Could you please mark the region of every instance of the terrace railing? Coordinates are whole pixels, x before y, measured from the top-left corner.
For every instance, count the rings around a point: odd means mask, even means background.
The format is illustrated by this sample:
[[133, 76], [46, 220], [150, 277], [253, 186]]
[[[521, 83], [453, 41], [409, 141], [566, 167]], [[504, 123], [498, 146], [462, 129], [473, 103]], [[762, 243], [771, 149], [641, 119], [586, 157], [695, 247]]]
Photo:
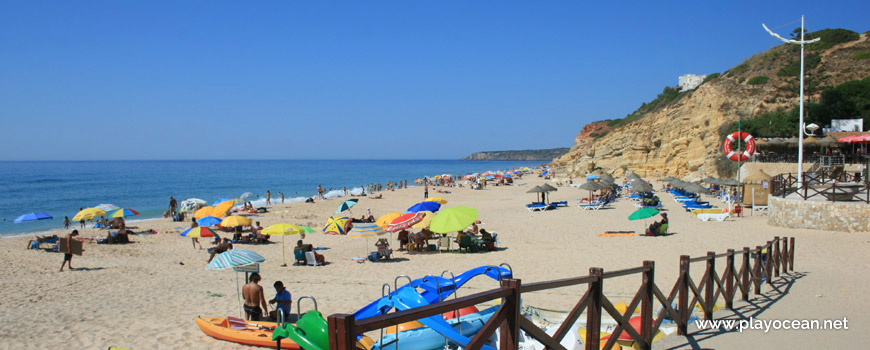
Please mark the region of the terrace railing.
[[[693, 258], [685, 255], [680, 257], [679, 277], [667, 295], [660, 288], [655, 278], [655, 261], [644, 261], [641, 267], [606, 272], [600, 267], [591, 267], [587, 276], [533, 283], [524, 285], [517, 279], [502, 280], [499, 288], [421, 307], [358, 320], [351, 314], [335, 314], [328, 317], [329, 347], [335, 350], [355, 350], [356, 335], [447, 312], [501, 298], [501, 303], [498, 309], [464, 348], [472, 350], [480, 349], [495, 331], [499, 331], [500, 349], [515, 350], [519, 348], [519, 335], [520, 329], [550, 349], [565, 349], [560, 343], [572, 328], [573, 324], [585, 313], [587, 332], [585, 346], [588, 350], [612, 347], [623, 332], [627, 333], [641, 349], [650, 349], [655, 335], [666, 316], [675, 321], [679, 335], [688, 335], [689, 312], [697, 302], [707, 320], [713, 319], [713, 306], [722, 298], [726, 308], [733, 309], [733, 302], [739, 293], [741, 300], [748, 300], [750, 292], [760, 295], [764, 281], [772, 285], [772, 279], [794, 269], [795, 238], [776, 238], [752, 249], [745, 247], [740, 251], [730, 249], [723, 253], [708, 252], [705, 256]], [[552, 337], [520, 313], [521, 294], [585, 284], [586, 290]], [[620, 313], [603, 291], [604, 282], [610, 278], [641, 275], [641, 284], [625, 311]], [[617, 325], [605, 345], [601, 347], [600, 330], [603, 311], [616, 321]], [[690, 275], [691, 265], [697, 263], [704, 263], [704, 274], [696, 284]], [[639, 304], [641, 321], [638, 329], [631, 325], [629, 319]], [[662, 305], [661, 311], [654, 315], [654, 301]], [[724, 269], [719, 273], [717, 263], [723, 260]], [[677, 299], [677, 309], [671, 306]]]
[[870, 203], [870, 182], [860, 173], [850, 173], [839, 171], [835, 168], [830, 169], [821, 169], [816, 172], [803, 172], [803, 183], [799, 184], [796, 176], [791, 173], [776, 175], [770, 179], [770, 195], [784, 198], [794, 193], [802, 199], [823, 198], [828, 201], [856, 201]]

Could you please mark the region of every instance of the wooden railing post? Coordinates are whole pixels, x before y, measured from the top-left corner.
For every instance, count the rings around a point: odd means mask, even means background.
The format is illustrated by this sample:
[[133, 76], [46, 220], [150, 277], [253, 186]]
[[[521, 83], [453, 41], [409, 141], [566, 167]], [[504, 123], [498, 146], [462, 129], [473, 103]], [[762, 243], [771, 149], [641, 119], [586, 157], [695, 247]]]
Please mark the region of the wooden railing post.
[[356, 337], [353, 331], [354, 325], [354, 315], [350, 314], [336, 314], [334, 315], [328, 316], [329, 348], [333, 350], [355, 350], [355, 339]]
[[519, 349], [519, 328], [521, 314], [520, 311], [520, 287], [521, 281], [517, 279], [510, 279], [501, 281], [501, 289], [510, 289], [511, 293], [504, 301], [503, 306], [506, 312], [506, 318], [499, 327], [500, 335], [500, 349], [511, 350], [515, 350]]
[[782, 260], [780, 249], [780, 237], [776, 235], [771, 248], [772, 252], [771, 256], [773, 259], [773, 263], [774, 267], [773, 271], [774, 277], [779, 277], [780, 273], [780, 268]]
[[759, 295], [761, 294], [761, 282], [763, 273], [762, 260], [762, 250], [761, 246], [756, 246], [755, 253], [755, 259], [753, 268], [754, 276], [753, 275], [754, 294]]
[[678, 335], [687, 335], [687, 328], [689, 316], [689, 289], [688, 285], [689, 273], [689, 261], [690, 257], [687, 255], [681, 255], [680, 260], [680, 264], [679, 283], [677, 288], [679, 288], [678, 297], [678, 305], [679, 319], [674, 321], [677, 321]]
[[744, 266], [742, 275], [740, 276], [744, 289], [741, 290], [741, 300], [748, 301], [750, 288], [750, 274], [752, 267], [750, 263], [750, 247], [743, 247], [742, 265]]
[[715, 303], [714, 297], [715, 279], [714, 281], [715, 267], [715, 252], [708, 251], [706, 265], [707, 280], [705, 282], [705, 295], [704, 299], [706, 304], [703, 311], [705, 320], [712, 320], [713, 316], [712, 309]]
[[772, 281], [773, 277], [772, 275], [773, 257], [773, 241], [768, 241], [767, 256], [765, 265], [766, 269], [766, 281], [768, 285], [772, 285]]
[[734, 258], [735, 253], [733, 249], [728, 249], [726, 259], [725, 282], [725, 305], [728, 310], [733, 310], [734, 286], [735, 273]]
[[586, 346], [586, 350], [600, 350], [600, 337], [601, 319], [603, 284], [603, 279], [601, 278], [603, 274], [603, 268], [593, 267], [589, 269], [590, 275], [598, 278], [589, 284], [589, 304], [587, 312], [587, 322]]
[[782, 272], [784, 273], [788, 273], [788, 259], [789, 255], [788, 244], [788, 237], [783, 237], [781, 241], [782, 241], [782, 247], [781, 251], [782, 257], [781, 256], [782, 264]]
[[795, 238], [791, 236], [790, 240], [789, 257], [789, 271], [794, 271], [794, 259], [795, 249]]
[[646, 344], [643, 350], [649, 350], [653, 341], [653, 337], [654, 335], [652, 331], [653, 321], [653, 301], [654, 296], [653, 287], [654, 283], [655, 262], [647, 260], [643, 262], [643, 266], [649, 268], [649, 270], [643, 273], [642, 281], [643, 285], [643, 295], [641, 301], [641, 325], [640, 334]]

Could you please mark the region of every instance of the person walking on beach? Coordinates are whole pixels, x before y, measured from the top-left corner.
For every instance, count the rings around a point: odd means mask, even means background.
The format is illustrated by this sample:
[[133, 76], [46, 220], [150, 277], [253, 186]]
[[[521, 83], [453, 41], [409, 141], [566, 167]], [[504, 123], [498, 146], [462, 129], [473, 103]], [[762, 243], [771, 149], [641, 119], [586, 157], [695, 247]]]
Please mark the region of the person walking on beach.
[[[192, 237], [192, 240], [193, 248], [196, 249], [196, 245], [198, 244], [200, 245], [199, 249], [201, 250], [203, 249], [200, 242], [198, 241], [198, 237]], [[192, 219], [191, 228], [195, 228], [199, 226], [197, 222], [195, 217], [193, 218]]]
[[286, 289], [281, 281], [276, 281], [273, 285], [276, 291], [276, 295], [273, 299], [269, 301], [269, 304], [278, 304], [273, 307], [275, 308], [270, 314], [270, 318], [277, 322], [278, 318], [278, 310], [283, 311], [285, 323], [287, 318], [291, 313], [292, 297], [290, 292]]
[[269, 190], [267, 190], [266, 195], [266, 203], [267, 205], [271, 205], [271, 194]]
[[171, 195], [169, 204], [170, 216], [173, 217], [177, 214], [176, 210], [177, 206], [177, 201]]
[[[268, 314], [268, 308], [265, 300], [263, 288], [257, 283], [262, 279], [258, 273], [252, 273], [247, 284], [243, 287], [242, 292], [245, 301], [243, 309], [244, 308], [247, 319], [251, 321], [261, 321], [264, 309]], [[262, 310], [260, 307], [262, 304]]]
[[64, 228], [65, 229], [69, 229], [70, 225], [71, 227], [71, 222], [68, 216], [65, 216], [65, 218], [63, 222]]
[[279, 195], [281, 200], [281, 204], [284, 204], [285, 198], [284, 194], [282, 193], [284, 192], [279, 192]]
[[424, 199], [428, 199], [428, 195], [429, 191], [428, 186], [428, 182], [426, 182], [424, 186]]
[[[68, 265], [70, 270], [74, 270], [71, 264], [72, 256], [72, 252], [68, 250], [64, 252], [64, 259], [61, 267], [59, 272], [64, 272], [64, 267]], [[74, 236], [78, 236], [78, 230], [73, 230], [70, 234], [61, 239], [67, 240], [66, 244], [67, 250], [70, 246], [70, 242]]]

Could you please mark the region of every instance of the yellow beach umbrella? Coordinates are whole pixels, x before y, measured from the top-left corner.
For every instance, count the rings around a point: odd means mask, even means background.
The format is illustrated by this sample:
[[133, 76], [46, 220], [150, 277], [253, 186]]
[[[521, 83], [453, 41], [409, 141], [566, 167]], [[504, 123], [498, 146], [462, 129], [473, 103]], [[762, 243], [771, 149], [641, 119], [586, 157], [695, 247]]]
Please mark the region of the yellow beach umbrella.
[[427, 201], [436, 202], [442, 205], [447, 204], [448, 201], [442, 198], [438, 197], [431, 197], [423, 201]]
[[81, 211], [75, 215], [72, 221], [78, 221], [87, 220], [97, 216], [102, 216], [106, 215], [106, 211], [98, 208], [86, 208]]
[[206, 206], [199, 209], [194, 212], [194, 216], [197, 220], [203, 218], [203, 217], [212, 216], [212, 210], [215, 208], [210, 206]]
[[283, 265], [281, 266], [286, 266], [285, 243], [285, 235], [293, 235], [303, 233], [306, 231], [299, 226], [288, 224], [282, 223], [278, 224], [272, 225], [263, 230], [261, 233], [268, 235], [282, 235], [282, 255]]
[[392, 212], [381, 216], [377, 221], [376, 219], [376, 224], [382, 228], [384, 228], [389, 225], [392, 221], [402, 215], [402, 213], [398, 212]]
[[221, 217], [226, 216], [228, 211], [232, 208], [235, 203], [235, 200], [228, 200], [223, 202], [222, 202], [215, 206], [211, 213], [217, 215], [212, 215], [210, 216]]
[[425, 229], [429, 228], [432, 219], [435, 215], [433, 212], [429, 211], [422, 211], [417, 213], [421, 213], [425, 214], [425, 215], [421, 221], [413, 225], [412, 224], [412, 228], [419, 229]]
[[243, 216], [239, 216], [233, 215], [226, 218], [221, 222], [221, 226], [229, 227], [240, 226], [247, 226], [251, 225], [252, 221], [251, 219]]

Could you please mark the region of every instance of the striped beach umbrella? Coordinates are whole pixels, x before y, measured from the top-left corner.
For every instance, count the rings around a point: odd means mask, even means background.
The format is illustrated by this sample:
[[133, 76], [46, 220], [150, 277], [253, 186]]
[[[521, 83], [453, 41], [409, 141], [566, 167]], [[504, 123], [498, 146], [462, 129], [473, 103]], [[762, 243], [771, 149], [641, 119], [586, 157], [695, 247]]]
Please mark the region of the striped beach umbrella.
[[427, 215], [423, 212], [417, 212], [415, 213], [410, 213], [402, 215], [393, 220], [383, 231], [390, 232], [397, 232], [406, 229], [419, 222]]
[[125, 208], [120, 208], [110, 215], [110, 217], [117, 218], [130, 216], [134, 216], [139, 214], [138, 212], [131, 209]]
[[182, 232], [181, 236], [193, 238], [204, 237], [215, 237], [216, 235], [214, 231], [206, 227], [200, 226], [190, 228]]
[[232, 249], [218, 255], [206, 266], [206, 269], [211, 270], [222, 270], [237, 267], [266, 262], [265, 258], [253, 251], [242, 249]]
[[120, 209], [121, 208], [113, 204], [100, 204], [96, 206], [93, 208], [97, 208], [106, 211], [107, 213], [110, 212]]
[[432, 218], [436, 215], [432, 212], [428, 211], [421, 211], [423, 212], [418, 212], [418, 214], [424, 214], [424, 216], [421, 221], [411, 226], [412, 228], [419, 229], [428, 229], [430, 225]]
[[[359, 238], [363, 237], [366, 238], [366, 243], [364, 247], [364, 251], [367, 251], [368, 243], [367, 241], [369, 237], [373, 237], [385, 234], [386, 232], [379, 226], [375, 224], [359, 224], [354, 226], [348, 233], [348, 237]], [[362, 256], [365, 257], [366, 253]]]

